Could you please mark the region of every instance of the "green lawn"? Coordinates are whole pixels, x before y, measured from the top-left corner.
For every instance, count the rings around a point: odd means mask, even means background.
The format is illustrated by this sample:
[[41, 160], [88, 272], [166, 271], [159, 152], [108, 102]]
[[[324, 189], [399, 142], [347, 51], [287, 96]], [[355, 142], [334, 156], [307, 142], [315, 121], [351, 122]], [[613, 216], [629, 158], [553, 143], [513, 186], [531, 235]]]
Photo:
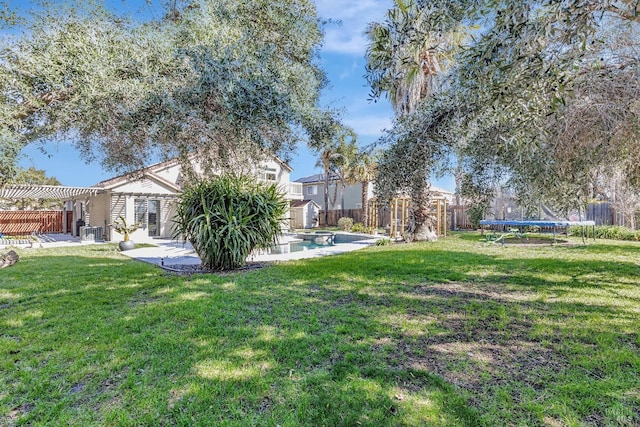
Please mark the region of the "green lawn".
[[283, 264], [244, 273], [221, 275], [175, 276], [118, 254], [112, 245], [20, 250], [21, 262], [0, 272], [0, 425], [74, 425], [403, 426], [507, 425], [530, 426], [640, 425], [640, 243], [605, 241], [584, 245], [495, 245], [479, 242], [479, 234], [459, 234], [434, 243], [374, 247], [353, 253]]

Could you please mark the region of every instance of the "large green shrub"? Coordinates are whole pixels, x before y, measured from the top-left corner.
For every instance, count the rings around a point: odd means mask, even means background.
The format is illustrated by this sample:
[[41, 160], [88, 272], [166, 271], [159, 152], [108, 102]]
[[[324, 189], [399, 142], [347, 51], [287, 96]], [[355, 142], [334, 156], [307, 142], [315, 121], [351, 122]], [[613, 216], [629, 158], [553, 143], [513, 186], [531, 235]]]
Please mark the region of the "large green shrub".
[[359, 222], [358, 223], [354, 223], [352, 227], [351, 228], [351, 232], [358, 233], [364, 233], [368, 232], [368, 228], [364, 226], [365, 225]]
[[190, 242], [201, 260], [203, 267], [216, 270], [227, 270], [239, 268], [244, 265], [248, 256], [254, 249], [267, 248], [273, 245], [281, 233], [281, 228], [287, 208], [287, 203], [275, 185], [260, 184], [252, 178], [244, 176], [226, 175], [212, 179], [199, 182], [187, 188], [180, 197], [177, 206], [177, 211], [174, 221], [173, 238]]
[[472, 205], [467, 210], [467, 216], [469, 221], [474, 229], [480, 228], [480, 222], [484, 217], [486, 210], [484, 206], [476, 205]]
[[350, 231], [353, 225], [353, 219], [348, 217], [343, 217], [339, 218], [338, 223], [337, 222], [338, 227], [344, 231]]

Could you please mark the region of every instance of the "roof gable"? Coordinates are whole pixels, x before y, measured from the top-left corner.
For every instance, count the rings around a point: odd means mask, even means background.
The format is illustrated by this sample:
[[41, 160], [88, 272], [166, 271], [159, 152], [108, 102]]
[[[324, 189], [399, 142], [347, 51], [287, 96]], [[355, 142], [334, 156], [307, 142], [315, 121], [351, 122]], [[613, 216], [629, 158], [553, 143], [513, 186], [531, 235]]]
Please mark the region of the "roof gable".
[[313, 204], [314, 205], [318, 208], [322, 208], [321, 207], [316, 201], [305, 199], [307, 200], [299, 200], [293, 201], [291, 207], [294, 208], [300, 208], [305, 206], [309, 204]]
[[171, 159], [169, 160], [157, 163], [136, 171], [130, 172], [104, 180], [96, 184], [95, 187], [99, 187], [108, 189], [116, 187], [120, 184], [130, 182], [141, 179], [144, 176], [150, 173], [153, 174], [159, 171], [172, 167], [179, 166], [179, 163], [177, 159]]
[[[181, 171], [181, 165], [179, 159], [175, 158], [169, 160], [157, 163], [136, 171], [124, 174], [100, 182], [94, 186], [106, 189], [112, 189], [147, 178], [173, 189], [175, 191], [182, 191], [180, 183]], [[289, 173], [293, 170], [288, 164], [276, 156], [272, 159]], [[174, 183], [162, 177], [162, 175], [171, 175], [170, 170], [177, 168], [177, 171], [174, 171], [177, 178], [176, 182]], [[195, 156], [192, 157], [195, 161]]]
[[154, 184], [176, 193], [182, 191], [181, 187], [161, 177], [148, 169], [144, 169], [141, 174], [133, 173], [114, 178], [110, 180], [104, 181], [95, 186], [107, 190], [115, 191], [124, 187], [128, 187], [132, 185], [139, 184], [144, 187], [145, 185], [145, 180], [150, 181]]

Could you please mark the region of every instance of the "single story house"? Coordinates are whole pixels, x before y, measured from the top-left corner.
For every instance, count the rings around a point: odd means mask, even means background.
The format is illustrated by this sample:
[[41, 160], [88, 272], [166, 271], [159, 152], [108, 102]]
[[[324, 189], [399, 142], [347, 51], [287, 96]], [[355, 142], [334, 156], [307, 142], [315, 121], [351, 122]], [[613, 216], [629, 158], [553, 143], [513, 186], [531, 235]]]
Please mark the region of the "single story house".
[[[140, 228], [129, 236], [136, 242], [146, 242], [158, 237], [170, 238], [172, 234], [172, 219], [175, 214], [175, 202], [183, 188], [183, 177], [179, 160], [169, 160], [148, 167], [140, 171], [115, 177], [101, 182], [90, 188], [87, 192], [65, 199], [65, 209], [73, 212], [73, 222], [75, 226], [71, 233], [89, 239], [101, 237], [108, 241], [120, 241], [124, 237], [114, 230], [113, 224], [121, 217], [129, 224], [140, 224]], [[278, 159], [262, 162], [255, 172], [259, 180], [268, 183], [276, 183], [289, 201], [302, 200], [302, 184], [289, 182], [289, 177], [292, 170], [287, 164]]]

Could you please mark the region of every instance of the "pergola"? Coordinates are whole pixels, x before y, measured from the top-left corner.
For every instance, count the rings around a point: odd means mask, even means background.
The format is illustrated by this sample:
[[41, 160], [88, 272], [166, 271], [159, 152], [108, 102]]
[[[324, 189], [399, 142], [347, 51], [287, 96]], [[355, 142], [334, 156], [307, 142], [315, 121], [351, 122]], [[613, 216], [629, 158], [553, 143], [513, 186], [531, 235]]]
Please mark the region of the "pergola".
[[[71, 201], [74, 207], [72, 221], [74, 225], [79, 218], [75, 208], [78, 201], [83, 201], [88, 204], [89, 198], [99, 193], [105, 192], [105, 189], [94, 187], [78, 187], [31, 184], [10, 184], [8, 185], [0, 186], [0, 198], [11, 199], [49, 199], [65, 201]], [[68, 229], [66, 221], [63, 221], [63, 230], [65, 233], [78, 234], [72, 229]], [[67, 211], [65, 206], [63, 213]]]
[[101, 188], [91, 187], [75, 187], [47, 185], [25, 184], [13, 184], [0, 187], [0, 198], [15, 199], [43, 199], [68, 200], [73, 200], [85, 196], [95, 195], [105, 190]]

